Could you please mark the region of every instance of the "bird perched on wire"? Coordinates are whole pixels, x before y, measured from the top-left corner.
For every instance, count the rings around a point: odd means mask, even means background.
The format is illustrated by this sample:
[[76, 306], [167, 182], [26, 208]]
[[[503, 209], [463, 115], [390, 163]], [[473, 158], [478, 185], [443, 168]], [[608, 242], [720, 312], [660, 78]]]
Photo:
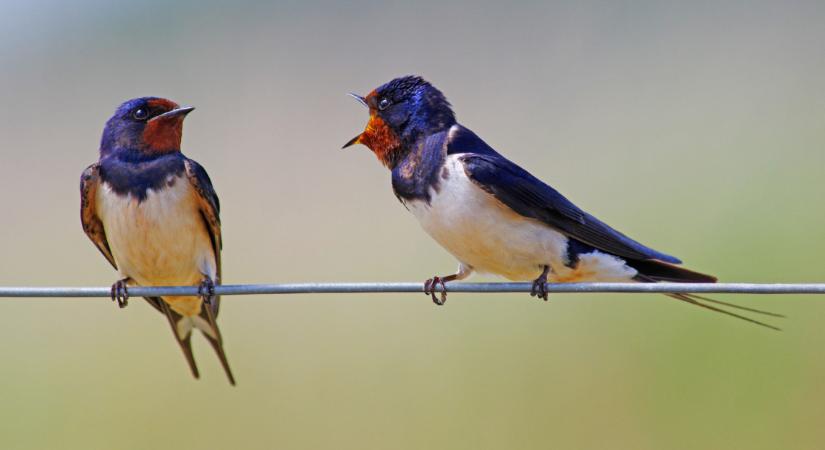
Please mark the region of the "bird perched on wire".
[[199, 286], [199, 296], [145, 297], [149, 304], [166, 316], [195, 378], [200, 377], [192, 352], [191, 337], [193, 329], [199, 329], [216, 352], [231, 384], [235, 382], [224, 351], [221, 334], [216, 323], [220, 300], [213, 292], [221, 277], [221, 232], [218, 197], [204, 168], [180, 152], [184, 118], [195, 108], [184, 107], [164, 98], [144, 97], [122, 103], [105, 125], [100, 146], [99, 161], [86, 169], [81, 176], [81, 219], [84, 231], [104, 256], [124, 278], [112, 285], [112, 299], [124, 308], [128, 300], [128, 286], [171, 286], [188, 285]]
[[[437, 305], [446, 302], [446, 282], [465, 279], [475, 271], [500, 275], [515, 281], [533, 281], [531, 295], [548, 300], [546, 282], [576, 282], [591, 281], [614, 282], [716, 282], [715, 277], [678, 267], [679, 259], [640, 244], [579, 208], [561, 194], [497, 152], [470, 130], [457, 122], [451, 105], [440, 91], [419, 76], [395, 78], [364, 96], [350, 94], [370, 110], [366, 130], [344, 145], [362, 144], [368, 147], [390, 171], [394, 194], [416, 217], [426, 232], [459, 261], [458, 272], [445, 276], [436, 276], [424, 282], [424, 290]], [[718, 307], [727, 306], [770, 315], [774, 314], [730, 304], [690, 294], [668, 294], [673, 298], [769, 327], [775, 327]]]

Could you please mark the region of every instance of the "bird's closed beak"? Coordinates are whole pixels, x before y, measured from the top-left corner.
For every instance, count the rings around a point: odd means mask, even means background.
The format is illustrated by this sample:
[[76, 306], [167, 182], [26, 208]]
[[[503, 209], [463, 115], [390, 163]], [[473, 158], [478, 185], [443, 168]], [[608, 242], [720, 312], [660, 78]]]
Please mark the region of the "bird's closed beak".
[[191, 107], [180, 107], [154, 117], [148, 121], [151, 122], [158, 120], [164, 120], [169, 119], [174, 117], [178, 117], [182, 118], [186, 116], [186, 115], [191, 112], [196, 108], [189, 106]]
[[[349, 95], [366, 107], [370, 107], [367, 103], [366, 98], [357, 94], [350, 92]], [[345, 144], [342, 148], [343, 149], [359, 143], [363, 134], [359, 134]]]

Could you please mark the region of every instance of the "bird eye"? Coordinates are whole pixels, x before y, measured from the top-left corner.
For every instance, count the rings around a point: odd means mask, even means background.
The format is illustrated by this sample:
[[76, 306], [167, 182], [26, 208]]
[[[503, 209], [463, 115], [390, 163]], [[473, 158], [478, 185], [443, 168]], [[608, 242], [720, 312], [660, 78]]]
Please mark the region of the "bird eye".
[[381, 110], [385, 110], [390, 104], [390, 103], [389, 99], [385, 98], [382, 98], [379, 103], [378, 105], [378, 109]]
[[144, 109], [140, 108], [136, 110], [135, 110], [132, 115], [136, 120], [145, 120], [148, 116], [148, 111]]

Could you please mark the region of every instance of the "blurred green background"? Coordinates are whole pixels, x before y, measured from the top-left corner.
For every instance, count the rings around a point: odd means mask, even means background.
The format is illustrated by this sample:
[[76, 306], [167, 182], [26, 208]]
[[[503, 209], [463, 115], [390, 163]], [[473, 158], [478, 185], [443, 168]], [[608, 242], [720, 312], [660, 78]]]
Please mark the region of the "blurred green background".
[[[366, 112], [345, 93], [368, 91], [397, 75], [420, 73], [448, 94], [462, 123], [597, 216], [658, 249], [681, 256], [691, 268], [716, 274], [724, 281], [825, 282], [823, 199], [825, 195], [825, 5], [821, 2], [413, 2], [216, 2], [0, 1], [0, 232], [0, 285], [110, 285], [117, 277], [80, 229], [78, 183], [80, 172], [96, 159], [102, 124], [123, 99], [156, 94], [199, 108], [186, 121], [184, 152], [207, 167], [223, 203], [225, 282], [416, 281], [454, 270], [454, 259], [429, 239], [392, 195], [388, 173], [365, 148], [338, 149], [366, 124]], [[452, 295], [446, 307], [436, 309], [424, 295], [225, 297], [220, 320], [239, 386], [231, 389], [203, 338], [194, 343], [204, 379], [193, 381], [164, 319], [140, 300], [121, 312], [106, 299], [4, 300], [0, 304], [0, 447], [6, 449], [405, 448], [734, 449], [816, 449], [825, 446], [825, 300], [814, 297], [719, 296], [788, 315], [779, 334], [654, 295], [554, 295], [548, 304], [522, 295]]]

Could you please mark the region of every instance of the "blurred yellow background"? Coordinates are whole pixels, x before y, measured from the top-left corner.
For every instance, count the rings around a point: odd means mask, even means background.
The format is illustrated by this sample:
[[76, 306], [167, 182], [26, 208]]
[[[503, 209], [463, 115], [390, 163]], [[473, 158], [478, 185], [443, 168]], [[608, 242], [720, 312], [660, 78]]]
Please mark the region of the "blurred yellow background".
[[[462, 123], [592, 213], [642, 242], [682, 258], [690, 268], [717, 274], [722, 281], [825, 282], [825, 170], [825, 6], [820, 2], [535, 2], [281, 2], [69, 2], [0, 1], [0, 250], [0, 285], [110, 285], [118, 277], [84, 235], [79, 224], [78, 182], [81, 171], [96, 159], [102, 125], [121, 101], [143, 95], [163, 96], [198, 109], [186, 121], [183, 151], [207, 167], [223, 203], [225, 283], [324, 281], [417, 281], [454, 270], [455, 260], [425, 235], [391, 193], [389, 174], [364, 147], [338, 150], [366, 124], [366, 110], [344, 94], [366, 92], [398, 75], [419, 73], [445, 92]], [[225, 297], [220, 321], [239, 386], [231, 389], [205, 340], [197, 337], [194, 350], [204, 378], [193, 381], [165, 320], [140, 299], [121, 311], [107, 299], [3, 300], [0, 304], [0, 447], [7, 449], [287, 448], [292, 449], [548, 448], [587, 449], [813, 449], [825, 446], [825, 298], [724, 296], [718, 297], [790, 315], [779, 334], [654, 295], [553, 295], [549, 304], [521, 295], [453, 294], [445, 307], [437, 308], [423, 295]]]

